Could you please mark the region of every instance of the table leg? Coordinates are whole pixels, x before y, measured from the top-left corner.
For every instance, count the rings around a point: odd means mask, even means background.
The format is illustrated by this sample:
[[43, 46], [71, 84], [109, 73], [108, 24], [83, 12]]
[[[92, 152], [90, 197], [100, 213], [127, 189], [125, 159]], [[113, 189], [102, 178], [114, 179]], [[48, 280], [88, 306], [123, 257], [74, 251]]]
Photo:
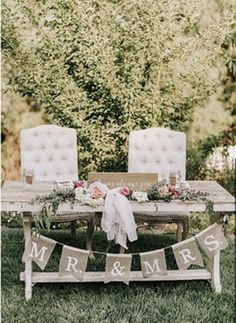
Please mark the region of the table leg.
[[221, 293], [221, 289], [220, 274], [220, 252], [218, 252], [213, 258], [208, 260], [207, 266], [208, 268], [211, 272], [211, 286], [213, 290], [217, 293]]
[[[31, 260], [27, 260], [25, 263], [25, 296], [26, 300], [30, 300], [32, 297], [32, 262]], [[28, 212], [27, 213], [23, 213], [23, 225], [25, 241], [25, 251], [27, 248], [30, 249], [31, 244], [29, 243], [27, 243], [31, 241], [31, 219]], [[30, 250], [29, 250], [26, 251], [30, 253]]]
[[94, 232], [95, 224], [95, 216], [92, 216], [87, 219], [87, 225], [86, 240], [87, 250], [91, 251], [90, 252], [89, 258], [91, 259], [95, 259], [94, 255], [92, 251], [92, 237]]

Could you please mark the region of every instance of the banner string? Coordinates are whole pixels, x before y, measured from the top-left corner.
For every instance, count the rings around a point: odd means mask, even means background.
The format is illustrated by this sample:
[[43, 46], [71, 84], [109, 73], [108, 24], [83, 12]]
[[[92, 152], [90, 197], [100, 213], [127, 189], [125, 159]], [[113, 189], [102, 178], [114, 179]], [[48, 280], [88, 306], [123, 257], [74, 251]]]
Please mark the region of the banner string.
[[[74, 247], [72, 248], [76, 248], [84, 250], [89, 251], [90, 254], [95, 254], [106, 255], [110, 253], [108, 252], [106, 252], [109, 250], [111, 242], [110, 240], [108, 247], [107, 246], [107, 251], [105, 252], [96, 251], [92, 250], [83, 249], [78, 247]], [[164, 250], [169, 249], [173, 246], [171, 245], [169, 246], [153, 250], [145, 251], [143, 251], [143, 254], [145, 252], [150, 252], [158, 250]], [[139, 253], [142, 253], [142, 252], [137, 252], [135, 253], [126, 253], [126, 255], [137, 256], [141, 254]], [[53, 239], [56, 243], [57, 244], [63, 246], [67, 246], [67, 245], [57, 241]], [[119, 253], [118, 253], [117, 255], [123, 255]], [[186, 242], [188, 240], [187, 238]], [[39, 237], [40, 239], [40, 236]]]
[[[126, 255], [136, 256], [146, 252], [150, 252], [160, 250], [165, 250], [170, 249], [175, 245], [179, 243], [188, 243], [188, 239], [189, 240], [196, 237], [194, 236], [193, 236], [183, 241], [177, 242], [173, 244], [166, 247], [156, 249], [147, 251], [131, 253], [126, 253]], [[107, 252], [109, 250], [111, 243], [111, 241], [109, 241], [109, 246], [108, 244], [107, 251], [105, 252], [103, 252], [92, 250], [83, 249], [78, 247], [72, 247], [75, 248], [81, 249], [87, 251], [91, 254], [98, 254], [103, 255], [112, 254]], [[54, 240], [56, 244], [63, 246], [69, 246], [65, 244], [57, 241], [53, 239], [53, 242]], [[203, 232], [212, 228], [216, 226], [220, 227], [216, 223], [207, 228], [208, 229], [203, 230]], [[117, 253], [117, 255], [122, 255], [122, 253]], [[34, 232], [33, 234], [35, 236], [37, 236]], [[40, 239], [40, 235], [38, 235], [39, 239]]]

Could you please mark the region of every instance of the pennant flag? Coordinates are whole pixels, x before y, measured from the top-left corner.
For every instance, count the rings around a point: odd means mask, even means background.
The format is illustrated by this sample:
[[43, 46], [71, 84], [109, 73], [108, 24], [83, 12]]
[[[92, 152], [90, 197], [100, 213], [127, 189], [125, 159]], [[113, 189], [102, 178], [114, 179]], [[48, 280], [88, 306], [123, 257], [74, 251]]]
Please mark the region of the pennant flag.
[[215, 223], [199, 233], [195, 236], [195, 237], [199, 244], [201, 249], [205, 252], [208, 257], [211, 258], [215, 255], [221, 250], [223, 250], [228, 247], [228, 243], [222, 231], [220, 226], [216, 223]]
[[107, 283], [111, 281], [119, 281], [123, 282], [128, 285], [129, 284], [132, 255], [126, 254], [107, 254], [106, 261], [106, 266], [104, 283]]
[[142, 273], [144, 278], [150, 277], [154, 275], [167, 275], [167, 270], [164, 249], [159, 249], [161, 250], [157, 250], [148, 252], [140, 253], [140, 257], [141, 263]]
[[86, 270], [89, 252], [89, 251], [68, 246], [64, 245], [63, 248], [59, 266], [59, 275], [62, 275], [70, 273], [78, 280], [82, 281]]
[[183, 241], [182, 241], [176, 244], [172, 245], [173, 252], [179, 269], [181, 270], [185, 270], [192, 264], [203, 266], [203, 260], [194, 237], [193, 237]]
[[42, 270], [44, 270], [56, 244], [56, 241], [50, 239], [43, 236], [34, 236], [34, 234], [31, 238], [31, 243], [30, 240], [26, 246], [22, 259], [23, 263], [24, 262], [31, 260], [35, 262]]

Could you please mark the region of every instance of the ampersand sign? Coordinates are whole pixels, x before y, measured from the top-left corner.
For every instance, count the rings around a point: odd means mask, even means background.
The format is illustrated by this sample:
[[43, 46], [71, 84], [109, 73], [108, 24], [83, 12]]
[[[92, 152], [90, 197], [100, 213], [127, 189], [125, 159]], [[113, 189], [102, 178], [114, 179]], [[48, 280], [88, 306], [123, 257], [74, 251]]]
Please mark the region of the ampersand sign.
[[113, 265], [113, 269], [111, 271], [112, 276], [122, 276], [126, 273], [124, 273], [125, 266], [121, 266], [120, 262], [118, 261], [116, 261]]
[[128, 285], [129, 284], [132, 256], [130, 255], [109, 254], [108, 254], [107, 253], [106, 261], [106, 265], [105, 278], [104, 283], [107, 283], [111, 281], [121, 281]]

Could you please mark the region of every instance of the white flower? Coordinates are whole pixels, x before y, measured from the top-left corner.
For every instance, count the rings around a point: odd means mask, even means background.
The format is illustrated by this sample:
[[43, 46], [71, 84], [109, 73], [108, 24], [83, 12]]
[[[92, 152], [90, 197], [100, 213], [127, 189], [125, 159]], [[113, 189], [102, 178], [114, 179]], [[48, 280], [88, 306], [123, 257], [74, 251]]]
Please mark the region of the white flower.
[[132, 197], [139, 202], [145, 202], [149, 201], [147, 194], [147, 192], [138, 191], [135, 191], [132, 193]]
[[95, 199], [90, 197], [87, 201], [86, 205], [87, 204], [91, 206], [95, 206], [93, 207], [100, 205], [102, 205], [104, 203], [104, 199], [103, 198], [99, 198]]
[[188, 182], [186, 181], [181, 181], [180, 186], [181, 189], [184, 190], [189, 190], [190, 188], [190, 186]]
[[90, 194], [88, 190], [82, 187], [79, 187], [74, 190], [75, 192], [75, 197], [79, 202], [83, 202], [85, 200], [90, 197]]
[[67, 190], [68, 189], [73, 189], [74, 187], [74, 185], [72, 181], [68, 181], [64, 182], [57, 182], [57, 186], [61, 189]]
[[101, 205], [103, 202], [104, 201], [103, 198], [99, 198], [95, 199], [91, 197], [91, 194], [89, 190], [82, 187], [79, 187], [75, 189], [75, 196], [76, 200], [77, 200], [82, 204], [93, 206]]

